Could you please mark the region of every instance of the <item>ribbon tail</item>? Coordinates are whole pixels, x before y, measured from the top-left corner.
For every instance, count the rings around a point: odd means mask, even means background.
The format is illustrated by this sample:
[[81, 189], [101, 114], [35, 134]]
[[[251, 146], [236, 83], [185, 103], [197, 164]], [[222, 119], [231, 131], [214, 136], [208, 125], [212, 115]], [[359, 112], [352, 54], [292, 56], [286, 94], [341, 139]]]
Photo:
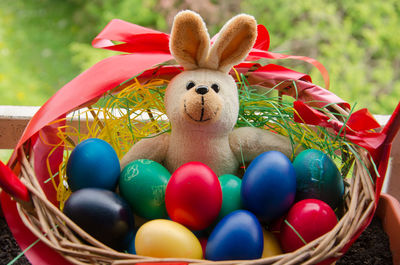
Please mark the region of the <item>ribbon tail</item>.
[[382, 131], [381, 134], [385, 136], [383, 142], [377, 149], [373, 157], [378, 169], [379, 176], [380, 176], [377, 180], [376, 195], [376, 199], [377, 203], [379, 198], [384, 179], [387, 171], [390, 155], [391, 150], [393, 141], [400, 129], [400, 101], [399, 103], [385, 126]]
[[329, 75], [327, 69], [323, 66], [324, 65], [315, 59], [309, 57], [303, 56], [286, 55], [284, 54], [270, 52], [258, 49], [253, 48], [249, 54], [247, 60], [257, 60], [261, 58], [272, 59], [292, 59], [304, 61], [311, 64], [317, 68], [320, 72], [324, 80], [326, 90], [327, 89], [329, 89], [330, 84], [330, 80]]

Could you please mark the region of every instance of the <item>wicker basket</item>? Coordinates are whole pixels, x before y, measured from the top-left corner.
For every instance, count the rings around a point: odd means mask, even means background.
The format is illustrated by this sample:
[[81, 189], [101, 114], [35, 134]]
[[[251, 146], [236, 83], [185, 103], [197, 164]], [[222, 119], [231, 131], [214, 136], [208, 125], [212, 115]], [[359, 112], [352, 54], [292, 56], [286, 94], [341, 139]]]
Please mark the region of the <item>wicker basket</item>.
[[[19, 174], [19, 178], [28, 190], [31, 197], [30, 202], [20, 202], [16, 204], [19, 217], [28, 229], [45, 244], [62, 255], [65, 259], [74, 264], [129, 264], [159, 262], [171, 262], [205, 264], [314, 264], [322, 261], [333, 262], [343, 253], [369, 223], [374, 213], [379, 195], [380, 189], [376, 184], [371, 176], [376, 176], [377, 172], [371, 162], [371, 155], [363, 148], [356, 149], [358, 159], [355, 160], [353, 175], [348, 181], [346, 188], [346, 196], [343, 215], [336, 226], [329, 232], [294, 252], [268, 258], [254, 260], [226, 261], [217, 262], [205, 260], [177, 259], [173, 258], [164, 259], [140, 256], [118, 252], [106, 246], [89, 235], [68, 218], [49, 199], [35, 173], [35, 154], [31, 139], [33, 134], [22, 139], [8, 166]], [[337, 117], [345, 117], [349, 115], [348, 110], [337, 104], [330, 104], [329, 108], [335, 110], [340, 116], [330, 115], [329, 119], [339, 121]], [[282, 91], [287, 92], [287, 83], [275, 81], [281, 85]], [[382, 150], [380, 155], [386, 157], [391, 148]], [[104, 91], [88, 99], [94, 102]], [[264, 79], [266, 86], [271, 86], [271, 80]], [[387, 164], [383, 163], [382, 168], [381, 172], [385, 172]], [[119, 82], [114, 82], [114, 86], [110, 83], [107, 89], [111, 89]], [[44, 109], [38, 116], [52, 109]], [[297, 82], [309, 82], [303, 80], [300, 76]], [[148, 64], [152, 65], [155, 61], [149, 60]], [[159, 60], [164, 60], [171, 57], [166, 56]], [[54, 113], [54, 122], [58, 117]]]
[[[141, 262], [177, 262], [209, 264], [296, 264], [300, 263], [313, 264], [329, 258], [336, 258], [340, 256], [342, 250], [373, 214], [375, 207], [375, 189], [365, 165], [371, 165], [366, 150], [358, 149], [358, 154], [362, 161], [357, 160], [353, 172], [353, 176], [350, 180], [347, 197], [345, 203], [345, 213], [333, 230], [294, 252], [264, 259], [243, 261], [232, 261], [216, 262], [201, 260], [175, 259], [163, 259], [144, 257], [118, 252], [99, 242], [76, 225], [48, 200], [35, 175], [33, 167], [34, 153], [26, 154], [21, 147], [19, 158], [21, 165], [20, 179], [30, 192], [33, 205], [27, 204], [17, 204], [18, 212], [24, 224], [43, 242], [63, 255], [66, 259], [75, 264], [131, 264]], [[83, 243], [78, 239], [77, 235], [88, 243]]]

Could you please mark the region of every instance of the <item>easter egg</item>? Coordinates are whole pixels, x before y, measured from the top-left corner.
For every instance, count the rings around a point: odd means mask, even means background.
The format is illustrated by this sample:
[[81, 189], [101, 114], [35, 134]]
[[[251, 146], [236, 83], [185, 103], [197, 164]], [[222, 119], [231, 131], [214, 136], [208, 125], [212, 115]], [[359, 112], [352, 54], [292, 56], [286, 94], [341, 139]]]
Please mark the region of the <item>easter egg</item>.
[[342, 177], [335, 163], [325, 154], [322, 151], [314, 149], [309, 149], [301, 152], [295, 159], [293, 163], [296, 173], [297, 183], [296, 200], [301, 200], [311, 198], [319, 199], [327, 203], [334, 209], [340, 206], [344, 192], [344, 185]]
[[110, 144], [103, 140], [95, 138], [90, 138], [78, 144], [71, 153], [67, 163], [66, 174], [68, 178], [68, 184], [71, 190], [74, 191], [84, 188], [89, 188], [89, 187], [106, 189], [109, 190], [114, 191], [118, 182], [118, 178], [120, 173], [120, 165], [119, 160], [115, 151]]
[[140, 159], [131, 162], [127, 165], [125, 167], [121, 173], [119, 181], [119, 188], [121, 196], [129, 203], [135, 213], [140, 216], [149, 219], [155, 219], [166, 218], [167, 214], [165, 206], [165, 190], [171, 175], [167, 169], [160, 164], [154, 161], [146, 159]]
[[206, 248], [206, 259], [213, 260], [241, 260], [256, 259], [261, 257], [263, 250], [263, 234], [261, 225], [255, 215], [246, 210], [236, 210], [223, 218], [216, 226], [209, 237]]
[[127, 252], [131, 254], [136, 254], [135, 244], [136, 234], [137, 231], [136, 230], [133, 234], [133, 236], [132, 236], [128, 247]]
[[108, 190], [93, 188], [85, 188], [72, 193], [65, 203], [63, 210], [64, 214], [68, 217], [84, 230], [98, 240], [116, 250], [123, 250], [127, 248], [134, 231], [134, 222], [133, 215], [129, 206], [122, 198], [115, 193]]
[[201, 245], [203, 254], [203, 258], [205, 258], [205, 252], [208, 239], [209, 238], [203, 237], [199, 237], [201, 238], [198, 238]]
[[168, 220], [156, 219], [158, 220], [151, 220], [140, 227], [136, 234], [135, 245], [137, 255], [148, 256], [162, 258], [184, 258], [201, 259], [203, 255], [201, 244], [194, 234], [188, 229], [181, 224]]
[[338, 221], [334, 212], [330, 206], [321, 200], [313, 199], [307, 199], [298, 202], [291, 207], [284, 222], [281, 227], [280, 240], [282, 248], [285, 252], [291, 252], [301, 247], [328, 232], [334, 228]]
[[218, 219], [221, 219], [228, 214], [236, 210], [241, 209], [242, 205], [241, 200], [241, 184], [242, 180], [234, 175], [229, 174], [225, 174], [218, 178], [220, 182], [221, 186], [222, 194], [222, 204]]
[[290, 207], [294, 201], [296, 190], [296, 179], [294, 167], [291, 162], [283, 153], [276, 151], [270, 151], [261, 154], [252, 161], [246, 171], [243, 177], [241, 190], [243, 206], [254, 214], [263, 221], [270, 221], [279, 217], [285, 213]]
[[278, 255], [283, 254], [278, 241], [274, 234], [269, 231], [263, 229], [263, 239], [264, 245], [263, 247], [262, 258], [265, 258], [274, 256]]
[[209, 167], [202, 163], [198, 162], [189, 162], [178, 168], [172, 175], [166, 189], [165, 197], [167, 212], [172, 220], [182, 224], [193, 230], [202, 230], [209, 226], [217, 217], [220, 211], [222, 202], [222, 195], [221, 186], [215, 173]]

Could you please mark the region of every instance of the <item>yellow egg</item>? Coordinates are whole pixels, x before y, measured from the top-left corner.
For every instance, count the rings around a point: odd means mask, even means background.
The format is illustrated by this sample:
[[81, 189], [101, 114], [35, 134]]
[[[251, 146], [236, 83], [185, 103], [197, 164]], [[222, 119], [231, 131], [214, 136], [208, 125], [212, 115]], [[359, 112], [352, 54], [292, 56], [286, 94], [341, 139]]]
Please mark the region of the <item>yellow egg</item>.
[[174, 257], [177, 258], [184, 258], [201, 259], [203, 255], [201, 244], [197, 238], [189, 229], [178, 223], [169, 220], [157, 219], [148, 222], [141, 226], [137, 232], [135, 242], [135, 246], [137, 255], [148, 256], [162, 258]]
[[270, 232], [263, 229], [264, 245], [263, 253], [262, 254], [262, 258], [265, 258], [282, 254], [283, 253], [281, 249], [278, 241], [274, 235]]

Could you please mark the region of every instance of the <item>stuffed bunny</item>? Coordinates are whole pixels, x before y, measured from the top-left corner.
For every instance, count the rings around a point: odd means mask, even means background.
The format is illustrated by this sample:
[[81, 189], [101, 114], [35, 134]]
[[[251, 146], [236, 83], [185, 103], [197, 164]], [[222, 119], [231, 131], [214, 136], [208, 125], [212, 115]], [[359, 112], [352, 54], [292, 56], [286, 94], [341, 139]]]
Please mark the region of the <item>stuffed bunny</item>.
[[221, 30], [215, 43], [210, 47], [210, 39], [205, 25], [202, 19], [198, 14], [191, 11], [181, 11], [174, 19], [170, 41], [170, 51], [178, 63], [183, 66], [184, 71], [173, 78], [167, 87], [164, 100], [167, 115], [171, 124], [171, 134], [166, 133], [156, 137], [141, 140], [132, 147], [121, 160], [121, 170], [131, 161], [138, 159], [150, 159], [163, 164], [171, 173], [185, 163], [192, 161], [199, 161], [209, 166], [217, 175], [228, 174], [236, 174], [240, 164], [250, 161], [263, 152], [271, 150], [281, 151], [290, 158], [292, 154], [292, 145], [288, 138], [257, 128], [245, 127], [234, 129], [238, 117], [239, 105], [238, 92], [235, 80], [228, 74], [232, 67], [245, 59], [252, 47], [257, 37], [257, 25], [255, 20], [252, 16], [241, 14], [231, 19]]

